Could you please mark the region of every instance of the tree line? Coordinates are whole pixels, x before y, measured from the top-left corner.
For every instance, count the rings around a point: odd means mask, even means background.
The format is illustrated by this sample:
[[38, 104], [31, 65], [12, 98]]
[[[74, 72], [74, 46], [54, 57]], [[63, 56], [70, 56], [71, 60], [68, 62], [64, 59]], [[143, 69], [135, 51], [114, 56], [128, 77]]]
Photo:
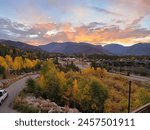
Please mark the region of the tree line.
[[103, 112], [104, 103], [107, 98], [108, 94], [107, 90], [105, 86], [98, 78], [89, 76], [89, 78], [86, 74], [86, 71], [80, 72], [69, 71], [66, 73], [57, 69], [53, 63], [53, 62], [49, 60], [44, 63], [41, 70], [40, 77], [38, 80], [34, 80], [30, 79], [28, 80], [27, 85], [28, 86], [25, 91], [28, 93], [34, 93], [36, 97], [41, 96], [46, 99], [50, 99], [52, 101], [56, 102], [58, 105], [71, 107], [72, 108], [76, 108], [80, 110], [78, 111], [85, 112]]
[[22, 56], [24, 58], [34, 59], [38, 59], [43, 60], [53, 56], [53, 55], [50, 54], [44, 51], [40, 50], [33, 50], [21, 49], [16, 47], [10, 46], [0, 43], [0, 56], [5, 57], [6, 55], [10, 55], [13, 59], [14, 58], [18, 56]]
[[1, 77], [6, 78], [10, 76], [12, 74], [20, 74], [24, 72], [30, 72], [34, 70], [38, 70], [40, 67], [40, 60], [37, 59], [33, 60], [32, 60], [28, 58], [24, 58], [21, 56], [17, 56], [14, 58], [13, 59], [10, 55], [6, 55], [5, 57], [0, 56], [0, 73]]
[[[75, 71], [69, 70], [71, 71], [64, 72], [60, 70], [54, 65], [52, 61], [48, 60], [43, 63], [40, 74], [40, 77], [36, 80], [29, 79], [27, 83], [28, 87], [24, 90], [26, 94], [27, 93], [33, 93], [36, 97], [40, 97], [40, 96], [46, 99], [49, 99], [54, 102], [61, 106], [66, 106], [74, 108], [76, 108], [81, 112], [127, 112], [128, 104], [128, 79], [121, 77], [121, 76], [109, 74], [105, 69], [101, 68], [90, 68], [84, 69], [78, 72], [79, 71]], [[134, 110], [139, 107], [149, 102], [150, 102], [150, 92], [146, 89], [140, 84], [136, 82], [134, 83], [133, 81], [132, 85], [131, 104], [131, 110]]]

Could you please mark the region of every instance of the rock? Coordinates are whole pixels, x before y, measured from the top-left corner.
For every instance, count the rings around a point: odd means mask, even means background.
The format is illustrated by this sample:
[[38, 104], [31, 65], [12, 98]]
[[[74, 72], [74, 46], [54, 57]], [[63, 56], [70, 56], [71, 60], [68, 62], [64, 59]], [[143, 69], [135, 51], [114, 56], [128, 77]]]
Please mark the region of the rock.
[[58, 106], [55, 102], [51, 102], [53, 106], [57, 107]]
[[35, 102], [33, 105], [34, 107], [38, 107], [39, 109], [39, 104], [40, 106], [39, 102]]
[[38, 108], [39, 110], [43, 112], [54, 113], [76, 113], [80, 112], [76, 109], [69, 108], [68, 106], [63, 107], [59, 106], [54, 102], [52, 102], [48, 99], [46, 99], [46, 100], [40, 97], [41, 98], [37, 98], [33, 96], [26, 96], [24, 100], [25, 100], [26, 104], [33, 106], [34, 108]]
[[47, 102], [52, 102], [48, 99], [46, 99]]

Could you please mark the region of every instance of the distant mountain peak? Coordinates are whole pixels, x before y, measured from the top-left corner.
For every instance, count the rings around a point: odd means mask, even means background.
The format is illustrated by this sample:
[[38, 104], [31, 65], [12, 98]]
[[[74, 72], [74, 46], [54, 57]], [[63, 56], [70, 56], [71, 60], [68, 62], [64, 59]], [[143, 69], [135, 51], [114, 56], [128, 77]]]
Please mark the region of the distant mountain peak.
[[117, 44], [109, 44], [104, 46], [103, 48], [108, 51], [116, 55], [130, 55], [141, 56], [145, 55], [146, 56], [150, 56], [150, 43], [139, 43], [135, 44], [131, 46], [125, 46]]
[[37, 51], [41, 50], [41, 49], [35, 46], [33, 46], [23, 42], [15, 41], [7, 40], [1, 39], [0, 42], [0, 44], [3, 44], [9, 46], [14, 47], [25, 50], [39, 50]]
[[116, 43], [108, 44], [102, 47], [100, 44], [96, 45], [90, 44], [91, 43], [79, 42], [80, 43], [72, 42], [64, 42], [62, 43], [54, 42], [44, 45], [38, 46], [34, 46], [21, 42], [17, 41], [5, 40], [0, 40], [0, 44], [2, 44], [7, 46], [11, 46], [17, 48], [25, 50], [36, 51], [45, 51], [50, 53], [54, 53], [71, 54], [93, 54], [110, 55], [122, 55], [120, 56], [127, 55], [144, 56], [150, 56], [150, 43], [138, 43], [134, 45], [130, 46], [124, 46]]
[[57, 43], [53, 42], [51, 43], [50, 43], [46, 45], [39, 46], [39, 48], [40, 48], [48, 52], [53, 53], [71, 54], [109, 54], [109, 52], [103, 49], [104, 48], [100, 45], [93, 45], [89, 43], [79, 42], [81, 43], [69, 42], [59, 43], [59, 44], [56, 42]]

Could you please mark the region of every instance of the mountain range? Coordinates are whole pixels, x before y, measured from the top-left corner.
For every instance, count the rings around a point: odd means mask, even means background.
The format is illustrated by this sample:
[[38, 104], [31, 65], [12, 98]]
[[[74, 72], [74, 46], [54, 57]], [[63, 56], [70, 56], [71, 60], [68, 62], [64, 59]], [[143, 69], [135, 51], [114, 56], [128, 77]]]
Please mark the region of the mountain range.
[[139, 43], [128, 47], [117, 44], [108, 44], [104, 46], [98, 45], [94, 45], [89, 43], [85, 43], [81, 42], [82, 43], [69, 42], [59, 43], [55, 42], [44, 45], [37, 46], [33, 46], [22, 42], [6, 40], [0, 40], [0, 44], [8, 46], [10, 46], [21, 49], [25, 50], [38, 51], [45, 51], [51, 53], [58, 53], [70, 55], [71, 54], [93, 54], [110, 55], [119, 55], [123, 56], [123, 55], [127, 56], [127, 55], [144, 56], [150, 56], [150, 44], [146, 43]]
[[0, 44], [3, 45], [4, 45], [17, 48], [25, 50], [35, 51], [34, 50], [38, 51], [42, 50], [40, 48], [32, 45], [29, 45], [29, 44], [17, 41], [5, 40], [0, 40]]
[[51, 53], [54, 52], [66, 54], [84, 54], [82, 53], [89, 54], [98, 54], [115, 55], [119, 55], [124, 56], [122, 55], [129, 56], [127, 55], [142, 56], [150, 56], [150, 44], [146, 43], [140, 43], [130, 46], [127, 47], [122, 45], [116, 44], [109, 44], [102, 47], [101, 45], [95, 45], [87, 43], [79, 43], [69, 42], [66, 42], [62, 43], [50, 43], [46, 45], [39, 46], [41, 49]]
[[81, 43], [69, 42], [65, 42], [63, 43], [51, 43], [46, 45], [40, 46], [38, 47], [41, 48], [43, 50], [44, 50], [51, 53], [56, 52], [54, 53], [70, 54], [111, 54], [108, 51], [104, 50], [102, 46], [100, 45], [94, 45], [87, 43]]
[[130, 55], [141, 56], [145, 55], [146, 56], [150, 56], [150, 44], [148, 43], [140, 43], [130, 46], [126, 46], [128, 47], [116, 44], [109, 44], [104, 46], [103, 48], [111, 53], [115, 55], [126, 55], [124, 56]]

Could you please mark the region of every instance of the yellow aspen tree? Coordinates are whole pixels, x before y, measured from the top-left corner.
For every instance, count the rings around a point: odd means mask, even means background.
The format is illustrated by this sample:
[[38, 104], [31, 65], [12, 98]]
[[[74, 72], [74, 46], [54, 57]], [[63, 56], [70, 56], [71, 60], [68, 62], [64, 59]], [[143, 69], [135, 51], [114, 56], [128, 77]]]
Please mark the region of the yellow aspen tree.
[[73, 83], [73, 92], [74, 98], [75, 100], [78, 92], [78, 83], [76, 79], [75, 79]]
[[11, 69], [13, 64], [13, 60], [11, 56], [10, 55], [6, 55], [5, 58], [6, 61], [9, 68], [10, 69]]
[[0, 56], [0, 66], [4, 67], [6, 71], [8, 68], [8, 66], [5, 60], [6, 59]]
[[13, 67], [14, 70], [19, 70], [23, 68], [23, 63], [24, 65], [22, 57], [17, 57], [19, 56], [15, 57]]
[[33, 68], [34, 67], [34, 63], [30, 60], [31, 59], [25, 58], [24, 62], [25, 68]]

